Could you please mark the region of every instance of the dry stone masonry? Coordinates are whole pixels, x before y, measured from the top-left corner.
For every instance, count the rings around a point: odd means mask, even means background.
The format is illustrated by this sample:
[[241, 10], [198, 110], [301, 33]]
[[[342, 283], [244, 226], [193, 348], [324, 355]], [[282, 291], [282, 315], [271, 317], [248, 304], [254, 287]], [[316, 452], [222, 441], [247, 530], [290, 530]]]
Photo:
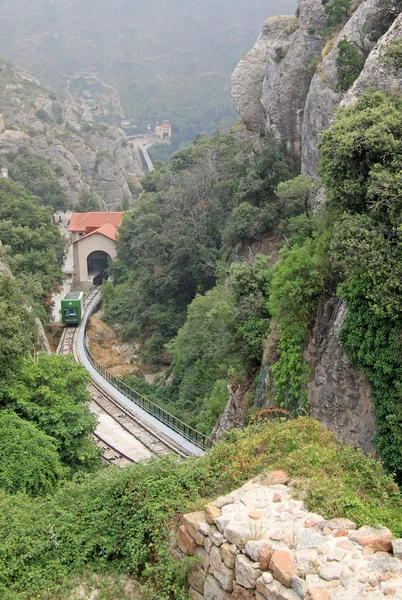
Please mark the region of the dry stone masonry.
[[185, 514], [178, 532], [178, 547], [183, 554], [198, 557], [198, 562], [188, 577], [190, 596], [193, 600], [355, 600], [366, 599], [377, 600], [385, 598], [402, 599], [402, 540], [394, 540], [390, 531], [383, 527], [364, 526], [356, 530], [355, 522], [342, 518], [327, 520], [319, 515], [309, 512], [303, 502], [293, 499], [288, 473], [276, 471], [251, 481], [241, 488], [205, 507], [204, 511]]

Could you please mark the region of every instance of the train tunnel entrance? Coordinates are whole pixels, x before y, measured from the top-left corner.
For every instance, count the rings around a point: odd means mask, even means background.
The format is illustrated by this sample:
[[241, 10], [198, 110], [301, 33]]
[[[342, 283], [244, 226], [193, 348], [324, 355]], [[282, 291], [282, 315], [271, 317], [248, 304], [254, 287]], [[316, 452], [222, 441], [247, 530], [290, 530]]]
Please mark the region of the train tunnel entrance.
[[106, 270], [108, 265], [108, 260], [110, 257], [106, 252], [102, 251], [94, 251], [88, 255], [87, 260], [88, 276], [93, 277], [97, 275], [101, 272]]

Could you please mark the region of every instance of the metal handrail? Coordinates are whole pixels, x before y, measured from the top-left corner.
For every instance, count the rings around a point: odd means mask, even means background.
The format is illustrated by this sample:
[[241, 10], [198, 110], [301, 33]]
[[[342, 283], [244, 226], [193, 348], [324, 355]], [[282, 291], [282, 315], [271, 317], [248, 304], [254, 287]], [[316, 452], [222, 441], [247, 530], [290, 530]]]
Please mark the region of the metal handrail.
[[143, 396], [126, 384], [120, 379], [113, 375], [92, 356], [85, 340], [84, 347], [87, 358], [96, 371], [100, 374], [112, 385], [132, 401], [152, 416], [189, 441], [202, 450], [206, 450], [212, 446], [212, 441], [209, 437], [193, 428], [156, 404]]

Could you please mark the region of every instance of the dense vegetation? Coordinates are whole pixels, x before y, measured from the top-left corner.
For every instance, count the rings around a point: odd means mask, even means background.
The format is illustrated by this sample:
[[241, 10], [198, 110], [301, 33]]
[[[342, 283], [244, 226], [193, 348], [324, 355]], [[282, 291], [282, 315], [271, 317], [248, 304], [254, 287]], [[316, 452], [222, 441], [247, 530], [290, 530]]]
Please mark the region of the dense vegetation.
[[[46, 162], [23, 151], [10, 159], [13, 176], [22, 182], [18, 184], [9, 179], [0, 180], [0, 237], [1, 241], [0, 304], [0, 423], [1, 435], [0, 470], [0, 488], [10, 493], [21, 491], [31, 495], [46, 494], [53, 490], [60, 480], [68, 478], [78, 471], [93, 471], [99, 467], [99, 450], [87, 437], [94, 431], [96, 423], [87, 406], [89, 397], [86, 387], [88, 380], [86, 372], [69, 358], [38, 353], [35, 317], [48, 320], [51, 295], [61, 280], [61, 268], [64, 246], [57, 227], [52, 222], [53, 207], [44, 205], [52, 200], [45, 195], [52, 189], [56, 195], [57, 189], [51, 186], [52, 178]], [[29, 189], [35, 189], [43, 198], [33, 195]]]
[[214, 286], [216, 279], [216, 266], [226, 250], [254, 239], [256, 235], [266, 232], [279, 221], [286, 208], [283, 203], [274, 201], [274, 190], [279, 182], [289, 177], [282, 146], [269, 136], [263, 145], [239, 134], [215, 134], [211, 139], [200, 135], [193, 145], [176, 153], [166, 165], [159, 164], [158, 168], [143, 180], [144, 193], [136, 207], [126, 215], [119, 231], [118, 258], [112, 270], [119, 284], [115, 295], [106, 302], [107, 318], [123, 322], [122, 336], [136, 335], [146, 341], [146, 350], [151, 358], [157, 358], [165, 343], [171, 339], [185, 320], [187, 307], [197, 293], [203, 293]]
[[[377, 427], [376, 448], [389, 469], [402, 477], [401, 348], [401, 254], [400, 155], [402, 132], [399, 115], [402, 106], [400, 98], [378, 92], [365, 94], [354, 107], [339, 111], [334, 125], [322, 136], [321, 176], [326, 190], [326, 203], [316, 215], [311, 208], [317, 185], [304, 175], [289, 180], [283, 150], [271, 140], [258, 146], [234, 133], [199, 139], [188, 149], [176, 153], [166, 165], [160, 165], [144, 182], [145, 191], [137, 208], [126, 217], [121, 232], [116, 272], [119, 286], [105, 290], [106, 317], [112, 322], [122, 323], [121, 334], [144, 341], [144, 357], [155, 360], [165, 344], [173, 355], [170, 385], [146, 390], [157, 400], [205, 431], [211, 430], [228, 397], [227, 386], [231, 379], [252, 381], [261, 365], [264, 342], [271, 330], [279, 339], [276, 357], [270, 367], [270, 384], [266, 399], [290, 411], [308, 410], [307, 384], [310, 372], [304, 353], [319, 301], [339, 295], [350, 307], [340, 338], [353, 364], [360, 366], [372, 385]], [[268, 256], [259, 255], [249, 249], [264, 240], [268, 245]], [[249, 408], [253, 401], [252, 394], [247, 400]]]
[[43, 301], [45, 296], [61, 281], [61, 268], [64, 246], [57, 227], [52, 223], [52, 207], [43, 206], [41, 199], [35, 196], [20, 185], [15, 184], [10, 180], [0, 180], [0, 237], [3, 247], [3, 255], [13, 274], [26, 281], [27, 288], [32, 290], [36, 300]]
[[[257, 425], [242, 432], [234, 431], [227, 440], [215, 446], [206, 457], [182, 462], [165, 459], [142, 463], [124, 470], [111, 468], [67, 485], [46, 500], [30, 500], [20, 493], [12, 497], [1, 494], [2, 509], [0, 517], [0, 595], [10, 600], [26, 600], [38, 595], [43, 599], [71, 597], [71, 588], [76, 587], [85, 575], [94, 571], [101, 576], [108, 573], [118, 578], [118, 573], [136, 577], [144, 586], [138, 597], [181, 600], [187, 597], [184, 588], [187, 562], [177, 562], [170, 553], [171, 532], [183, 512], [198, 509], [210, 499], [236, 488], [252, 476], [279, 468], [288, 470], [295, 482], [295, 493], [306, 500], [310, 509], [329, 518], [340, 514], [356, 521], [358, 526], [367, 523], [387, 525], [397, 537], [402, 535], [400, 515], [402, 500], [397, 487], [378, 462], [349, 447], [342, 446], [331, 434], [316, 422], [308, 419], [299, 419], [286, 422]], [[100, 594], [100, 600], [121, 599], [126, 596], [110, 590]]]
[[9, 175], [15, 181], [22, 184], [26, 190], [41, 198], [43, 205], [52, 207], [53, 211], [65, 211], [68, 207], [68, 200], [61, 186], [51, 165], [45, 160], [29, 151], [27, 148], [20, 147], [17, 153], [8, 156], [9, 168]]
[[388, 467], [402, 478], [402, 416], [401, 405], [402, 383], [402, 285], [400, 257], [402, 248], [401, 225], [400, 167], [402, 132], [400, 116], [402, 101], [399, 97], [378, 92], [364, 95], [355, 106], [339, 112], [336, 123], [323, 135], [321, 146], [323, 154], [321, 174], [326, 187], [329, 209], [336, 214], [336, 225], [333, 236], [331, 252], [340, 283], [338, 293], [348, 302], [349, 310], [342, 332], [342, 341], [352, 361], [366, 373], [372, 387], [377, 429], [377, 449]]

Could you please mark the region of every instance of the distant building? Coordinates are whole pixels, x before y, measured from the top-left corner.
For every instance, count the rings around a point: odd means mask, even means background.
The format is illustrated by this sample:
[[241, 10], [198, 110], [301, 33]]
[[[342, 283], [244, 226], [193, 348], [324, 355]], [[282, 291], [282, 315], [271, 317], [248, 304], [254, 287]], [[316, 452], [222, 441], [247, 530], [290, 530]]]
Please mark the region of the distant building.
[[0, 170], [0, 179], [4, 179], [8, 178], [8, 168], [6, 167], [1, 167]]
[[74, 273], [75, 281], [84, 282], [92, 281], [97, 274], [107, 268], [108, 260], [116, 257], [115, 241], [117, 236], [117, 230], [122, 220], [124, 212], [91, 212], [87, 213], [73, 213], [68, 230], [71, 232], [73, 245]]
[[170, 123], [166, 122], [165, 122], [160, 125], [157, 125], [155, 129], [155, 135], [160, 138], [166, 140], [170, 139], [172, 135], [172, 128]]
[[130, 119], [124, 119], [122, 120], [121, 120], [120, 124], [122, 128], [127, 127], [130, 125]]

